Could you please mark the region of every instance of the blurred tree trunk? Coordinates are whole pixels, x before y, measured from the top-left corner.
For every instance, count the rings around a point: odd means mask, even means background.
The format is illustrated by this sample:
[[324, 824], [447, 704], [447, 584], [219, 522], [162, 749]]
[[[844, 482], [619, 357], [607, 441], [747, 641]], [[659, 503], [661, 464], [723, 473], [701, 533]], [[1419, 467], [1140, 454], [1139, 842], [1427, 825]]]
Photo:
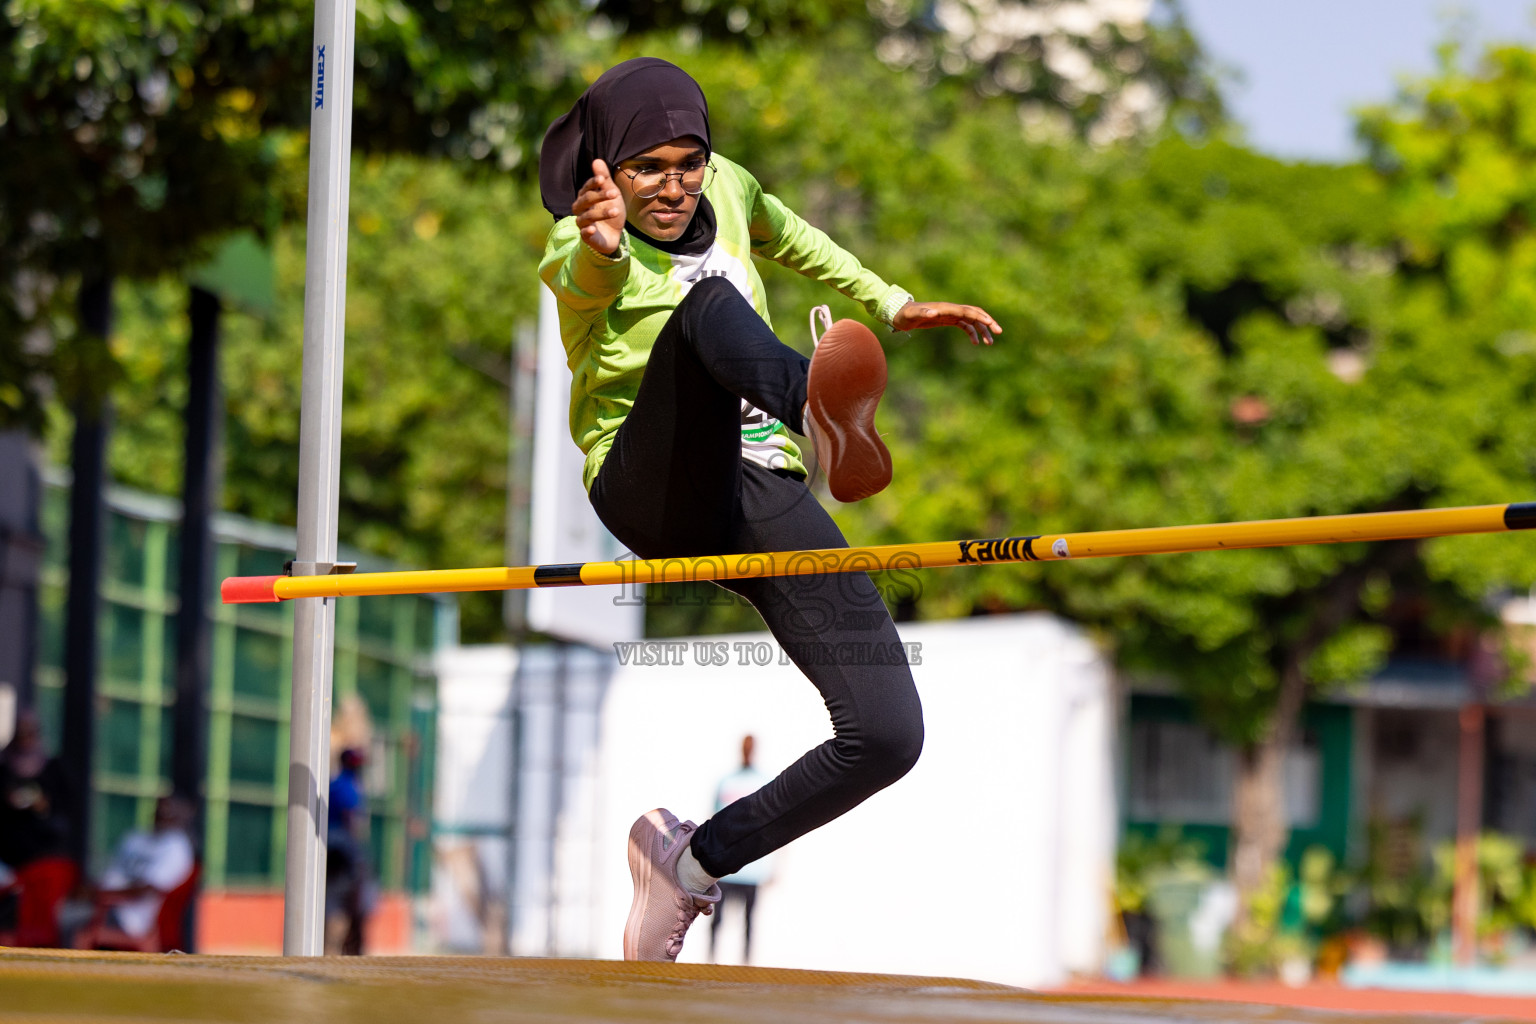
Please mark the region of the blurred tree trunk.
[[71, 853], [82, 865], [89, 863], [92, 833], [91, 820], [96, 708], [96, 679], [99, 657], [100, 580], [104, 553], [106, 522], [105, 494], [107, 449], [111, 422], [109, 375], [101, 369], [108, 363], [107, 346], [112, 327], [113, 276], [103, 273], [88, 277], [81, 286], [78, 302], [82, 336], [72, 404], [75, 420], [72, 442], [68, 571], [64, 639], [64, 692], [61, 758], [72, 787], [73, 809]]
[[222, 474], [223, 401], [219, 372], [219, 340], [220, 298], [212, 292], [195, 285], [190, 290], [189, 315], [191, 330], [188, 349], [188, 393], [185, 413], [184, 461], [178, 590], [179, 606], [176, 631], [175, 694], [171, 772], [172, 790], [194, 803], [199, 836], [202, 825], [206, 752], [206, 706], [211, 670], [211, 625], [208, 604], [213, 588], [215, 549], [212, 521], [221, 504]]
[[1283, 667], [1275, 710], [1265, 735], [1257, 742], [1239, 749], [1237, 761], [1238, 772], [1233, 786], [1231, 878], [1238, 895], [1237, 929], [1247, 925], [1254, 896], [1263, 890], [1272, 868], [1282, 856], [1288, 839], [1288, 823], [1285, 802], [1285, 759], [1298, 734], [1301, 709], [1305, 701], [1307, 685], [1302, 666], [1304, 659], [1293, 654]]
[[1295, 595], [1295, 607], [1306, 610], [1292, 641], [1277, 648], [1278, 684], [1273, 711], [1259, 740], [1240, 749], [1233, 791], [1230, 877], [1237, 891], [1238, 907], [1233, 929], [1239, 933], [1250, 923], [1254, 897], [1261, 892], [1273, 868], [1284, 854], [1289, 831], [1285, 802], [1285, 766], [1288, 753], [1300, 734], [1300, 721], [1309, 690], [1308, 664], [1322, 646], [1359, 614], [1362, 589], [1373, 574], [1390, 576], [1411, 564], [1417, 554], [1417, 541], [1379, 543], [1370, 556], [1312, 590]]

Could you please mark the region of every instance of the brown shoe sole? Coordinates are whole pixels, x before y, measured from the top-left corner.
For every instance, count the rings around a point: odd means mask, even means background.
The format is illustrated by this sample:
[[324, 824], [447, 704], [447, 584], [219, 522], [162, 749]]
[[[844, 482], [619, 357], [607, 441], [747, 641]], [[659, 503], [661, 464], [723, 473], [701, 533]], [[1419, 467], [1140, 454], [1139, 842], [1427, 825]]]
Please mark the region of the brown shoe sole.
[[887, 367], [882, 347], [870, 328], [856, 321], [840, 320], [825, 332], [815, 350], [810, 365], [807, 386], [808, 421], [806, 425], [834, 499], [846, 503], [856, 502], [885, 489], [892, 477], [892, 458], [875, 428], [874, 415], [887, 383]]

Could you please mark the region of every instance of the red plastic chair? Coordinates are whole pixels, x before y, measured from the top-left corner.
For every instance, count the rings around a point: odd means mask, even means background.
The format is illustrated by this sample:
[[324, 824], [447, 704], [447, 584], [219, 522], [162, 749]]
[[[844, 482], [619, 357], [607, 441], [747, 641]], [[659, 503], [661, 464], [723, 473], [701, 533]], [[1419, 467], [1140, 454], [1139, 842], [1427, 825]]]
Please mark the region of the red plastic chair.
[[154, 927], [142, 936], [131, 935], [107, 923], [108, 903], [99, 901], [93, 919], [75, 938], [77, 948], [145, 952], [167, 952], [185, 947], [185, 935], [183, 925], [188, 905], [195, 895], [202, 865], [195, 863], [189, 877], [164, 897]]
[[17, 869], [14, 886], [19, 892], [16, 930], [8, 935], [0, 935], [0, 944], [28, 947], [54, 947], [60, 944], [58, 913], [60, 905], [78, 883], [80, 872], [75, 862], [68, 857], [51, 856], [36, 859]]
[[186, 919], [188, 906], [195, 896], [201, 872], [201, 863], [195, 863], [189, 877], [175, 889], [167, 894], [159, 912], [155, 937], [157, 944], [153, 951], [168, 952], [174, 949], [186, 950], [187, 944], [183, 926]]

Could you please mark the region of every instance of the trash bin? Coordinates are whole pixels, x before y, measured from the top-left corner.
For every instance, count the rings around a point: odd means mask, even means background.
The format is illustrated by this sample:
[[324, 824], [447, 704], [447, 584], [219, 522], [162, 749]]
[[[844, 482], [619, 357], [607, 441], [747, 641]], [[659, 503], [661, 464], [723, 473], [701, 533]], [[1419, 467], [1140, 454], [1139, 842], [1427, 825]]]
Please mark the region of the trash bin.
[[1209, 871], [1189, 868], [1175, 868], [1156, 874], [1148, 880], [1148, 905], [1156, 927], [1156, 946], [1161, 967], [1168, 976], [1193, 979], [1210, 979], [1220, 976], [1222, 939], [1235, 911], [1235, 896], [1227, 883], [1214, 879]]

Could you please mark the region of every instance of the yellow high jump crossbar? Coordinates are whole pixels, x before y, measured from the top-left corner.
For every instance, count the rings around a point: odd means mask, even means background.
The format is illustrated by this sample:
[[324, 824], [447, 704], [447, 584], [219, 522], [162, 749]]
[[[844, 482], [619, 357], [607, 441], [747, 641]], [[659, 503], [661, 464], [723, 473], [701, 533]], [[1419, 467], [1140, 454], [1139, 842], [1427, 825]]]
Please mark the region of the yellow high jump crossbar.
[[1355, 514], [1258, 521], [798, 551], [509, 567], [296, 576], [231, 577], [223, 581], [221, 592], [225, 604], [275, 602], [300, 598], [490, 591], [564, 586], [625, 585], [1040, 561], [1048, 561], [1299, 545], [1412, 539], [1536, 529], [1536, 502]]

